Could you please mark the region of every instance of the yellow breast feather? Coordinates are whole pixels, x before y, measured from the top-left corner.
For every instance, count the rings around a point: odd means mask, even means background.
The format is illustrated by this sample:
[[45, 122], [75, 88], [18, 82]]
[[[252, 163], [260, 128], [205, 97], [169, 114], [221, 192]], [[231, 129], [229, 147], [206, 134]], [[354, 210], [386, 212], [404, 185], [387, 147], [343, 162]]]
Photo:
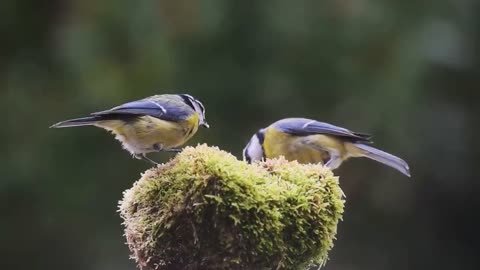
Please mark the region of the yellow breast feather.
[[301, 163], [325, 163], [330, 157], [329, 152], [334, 148], [343, 153], [344, 151], [343, 143], [335, 138], [331, 136], [321, 134], [306, 136], [297, 136], [285, 133], [272, 128], [268, 128], [265, 133], [264, 149], [266, 158], [275, 158], [283, 155], [288, 160], [296, 160]]
[[100, 122], [96, 125], [110, 131], [116, 135], [116, 139], [122, 142], [124, 148], [132, 153], [145, 153], [157, 151], [158, 147], [162, 149], [169, 149], [177, 147], [183, 144], [194, 135], [198, 128], [198, 115], [195, 114], [183, 121], [177, 122], [168, 121], [149, 116], [142, 116], [129, 121], [113, 120]]

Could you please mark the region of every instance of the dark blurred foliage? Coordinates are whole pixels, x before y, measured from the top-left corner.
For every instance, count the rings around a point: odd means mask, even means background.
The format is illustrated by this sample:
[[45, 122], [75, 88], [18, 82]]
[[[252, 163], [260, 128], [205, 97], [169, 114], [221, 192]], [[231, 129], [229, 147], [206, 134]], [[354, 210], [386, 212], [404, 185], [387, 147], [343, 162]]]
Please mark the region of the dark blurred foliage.
[[[124, 243], [121, 221], [116, 210], [122, 191], [129, 187], [149, 165], [142, 161], [132, 159], [107, 132], [92, 128], [52, 130], [47, 127], [58, 121], [79, 116], [150, 95], [171, 92], [188, 92], [204, 102], [211, 129], [201, 129], [190, 144], [202, 142], [218, 146], [239, 156], [244, 145], [255, 130], [286, 116], [305, 116], [373, 134], [378, 147], [405, 158], [411, 165], [413, 177], [409, 179], [386, 167], [367, 160], [356, 159], [348, 162], [338, 171], [347, 199], [346, 213], [339, 227], [338, 240], [325, 269], [347, 270], [362, 269], [478, 269], [480, 184], [474, 171], [480, 158], [479, 123], [480, 73], [480, 7], [476, 0], [424, 0], [386, 1], [374, 0], [230, 1], [78, 0], [5, 0], [0, 2], [0, 109], [2, 113], [0, 171], [0, 269], [117, 269], [135, 269]], [[159, 161], [167, 161], [169, 154], [151, 155]]]

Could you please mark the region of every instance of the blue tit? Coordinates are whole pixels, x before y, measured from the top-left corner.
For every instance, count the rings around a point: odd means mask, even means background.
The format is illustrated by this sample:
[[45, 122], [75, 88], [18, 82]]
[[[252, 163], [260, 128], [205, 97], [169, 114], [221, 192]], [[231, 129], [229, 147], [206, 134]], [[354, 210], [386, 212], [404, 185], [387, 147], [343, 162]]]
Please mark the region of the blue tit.
[[199, 125], [209, 128], [205, 118], [205, 108], [201, 102], [190, 95], [186, 94], [164, 94], [162, 95], [156, 95], [136, 101], [126, 103], [108, 110], [91, 113], [91, 116], [63, 121], [51, 126], [53, 128], [58, 128], [82, 126], [96, 126], [112, 132], [122, 144], [123, 148], [130, 152], [135, 158], [142, 159], [157, 165], [157, 163], [146, 156], [149, 152], [170, 151], [174, 152], [179, 151], [178, 147], [185, 143], [197, 132]]
[[368, 144], [372, 144], [370, 135], [350, 131], [350, 130], [326, 123], [304, 118], [287, 118], [278, 121], [263, 129], [254, 134], [243, 151], [244, 160], [250, 162], [267, 158], [275, 158], [283, 155], [288, 161], [296, 160], [301, 163], [323, 163], [332, 170], [338, 168], [343, 162], [351, 157], [365, 157], [384, 164], [393, 168], [410, 177], [409, 166], [405, 161], [398, 157], [375, 148]]

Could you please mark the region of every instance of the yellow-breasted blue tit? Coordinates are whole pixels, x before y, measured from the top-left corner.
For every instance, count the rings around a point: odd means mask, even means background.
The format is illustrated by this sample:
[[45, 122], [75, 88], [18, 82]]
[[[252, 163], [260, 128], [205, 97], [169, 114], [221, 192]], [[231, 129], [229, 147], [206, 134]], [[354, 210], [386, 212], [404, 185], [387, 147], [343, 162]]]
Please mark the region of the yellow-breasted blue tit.
[[122, 144], [124, 149], [128, 151], [136, 158], [145, 160], [154, 164], [158, 164], [145, 155], [150, 152], [169, 151], [175, 152], [179, 151], [178, 147], [182, 145], [186, 142], [197, 132], [199, 125], [209, 128], [209, 126], [205, 120], [205, 108], [201, 102], [190, 95], [186, 94], [164, 94], [162, 95], [156, 95], [136, 101], [126, 103], [108, 110], [91, 113], [91, 116], [63, 121], [51, 126], [53, 128], [60, 128], [93, 125], [111, 131]]
[[301, 163], [317, 163], [321, 162], [331, 169], [336, 169], [346, 160], [351, 157], [366, 157], [391, 167], [410, 177], [409, 167], [407, 163], [400, 158], [370, 146], [367, 144], [372, 144], [370, 135], [356, 132], [330, 124], [309, 119], [301, 118], [287, 118], [278, 121], [263, 129], [254, 134], [243, 151], [244, 160], [250, 162], [267, 158], [272, 158], [283, 156], [288, 160], [296, 160]]

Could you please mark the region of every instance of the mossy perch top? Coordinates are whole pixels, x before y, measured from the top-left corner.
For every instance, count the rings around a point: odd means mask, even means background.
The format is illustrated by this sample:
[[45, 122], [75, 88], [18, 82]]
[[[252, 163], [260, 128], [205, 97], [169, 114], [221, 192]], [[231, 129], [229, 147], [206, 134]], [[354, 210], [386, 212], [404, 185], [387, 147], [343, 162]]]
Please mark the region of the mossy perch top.
[[141, 269], [304, 269], [312, 265], [321, 265], [326, 261], [328, 251], [332, 248], [338, 222], [342, 215], [344, 206], [343, 193], [339, 187], [338, 178], [329, 170], [321, 165], [305, 165], [280, 159], [250, 164], [238, 160], [232, 155], [215, 147], [201, 146], [188, 147], [169, 162], [149, 170], [125, 193], [120, 205], [120, 212], [124, 222], [127, 241], [133, 257]]

